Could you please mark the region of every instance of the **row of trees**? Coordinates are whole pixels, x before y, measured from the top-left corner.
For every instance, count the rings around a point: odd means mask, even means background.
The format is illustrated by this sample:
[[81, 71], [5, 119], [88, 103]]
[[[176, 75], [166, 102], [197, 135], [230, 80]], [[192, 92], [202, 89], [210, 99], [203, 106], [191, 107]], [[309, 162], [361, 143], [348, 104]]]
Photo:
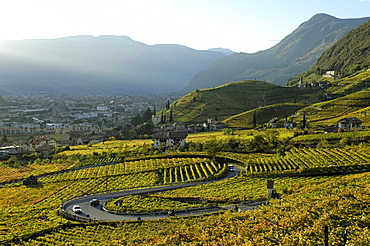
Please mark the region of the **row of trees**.
[[225, 151], [226, 152], [261, 152], [280, 153], [282, 154], [293, 146], [289, 144], [289, 139], [279, 139], [279, 132], [275, 129], [267, 129], [264, 133], [259, 135], [255, 135], [252, 139], [245, 139], [231, 136], [223, 140], [211, 138], [203, 142], [190, 142], [185, 145], [182, 150], [185, 151], [203, 151], [208, 152], [211, 156], [215, 156], [217, 152]]

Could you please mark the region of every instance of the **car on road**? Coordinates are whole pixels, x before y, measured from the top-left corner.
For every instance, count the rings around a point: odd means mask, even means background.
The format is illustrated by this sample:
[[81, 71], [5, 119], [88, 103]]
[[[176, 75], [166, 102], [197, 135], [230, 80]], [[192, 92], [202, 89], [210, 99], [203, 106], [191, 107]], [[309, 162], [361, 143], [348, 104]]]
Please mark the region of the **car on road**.
[[99, 205], [99, 200], [97, 199], [93, 199], [90, 201], [90, 205], [92, 206], [96, 206]]
[[235, 171], [235, 169], [233, 165], [231, 164], [227, 164], [228, 168], [228, 171], [233, 172]]
[[82, 209], [81, 209], [80, 205], [75, 205], [72, 207], [72, 211], [77, 214], [82, 213]]

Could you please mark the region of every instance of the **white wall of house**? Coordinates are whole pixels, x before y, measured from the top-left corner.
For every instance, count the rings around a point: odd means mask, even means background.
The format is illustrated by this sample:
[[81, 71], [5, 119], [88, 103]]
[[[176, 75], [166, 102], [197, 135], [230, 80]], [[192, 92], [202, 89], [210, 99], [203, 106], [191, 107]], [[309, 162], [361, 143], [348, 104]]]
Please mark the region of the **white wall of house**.
[[[167, 138], [169, 139], [154, 139], [154, 142], [153, 147], [157, 149], [165, 146], [169, 147], [173, 147], [175, 144], [175, 140], [171, 138]], [[180, 139], [179, 143], [179, 147], [183, 147], [185, 145], [186, 141], [186, 139]]]

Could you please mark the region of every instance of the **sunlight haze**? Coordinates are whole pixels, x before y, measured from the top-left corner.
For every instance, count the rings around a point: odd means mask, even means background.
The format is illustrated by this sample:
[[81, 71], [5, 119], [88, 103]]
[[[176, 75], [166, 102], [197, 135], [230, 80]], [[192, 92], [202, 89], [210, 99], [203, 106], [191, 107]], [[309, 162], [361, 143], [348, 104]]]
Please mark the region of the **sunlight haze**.
[[211, 48], [228, 48], [236, 52], [246, 52], [251, 53], [270, 48], [297, 28], [301, 23], [306, 21], [318, 13], [324, 13], [341, 18], [357, 18], [370, 16], [370, 0], [331, 0], [327, 1], [311, 0], [285, 0], [279, 1], [257, 0], [227, 0], [174, 0], [137, 0], [133, 1], [121, 0], [52, 0], [17, 0], [7, 1], [1, 0], [0, 19], [2, 26], [0, 40], [9, 40], [49, 38], [55, 38], [79, 35], [91, 35], [95, 36], [106, 35], [128, 36], [135, 40], [149, 45], [156, 44], [179, 44], [200, 50], [205, 50]]

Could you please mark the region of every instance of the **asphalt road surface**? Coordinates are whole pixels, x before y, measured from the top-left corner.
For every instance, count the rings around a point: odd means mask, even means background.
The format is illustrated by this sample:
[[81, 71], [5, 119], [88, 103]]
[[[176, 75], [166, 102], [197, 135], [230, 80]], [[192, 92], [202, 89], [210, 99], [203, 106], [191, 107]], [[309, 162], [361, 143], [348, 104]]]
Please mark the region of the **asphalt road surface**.
[[[162, 213], [124, 214], [125, 215], [111, 213], [103, 210], [102, 205], [109, 201], [123, 196], [132, 195], [140, 195], [165, 191], [193, 186], [207, 183], [221, 181], [219, 180], [215, 181], [192, 183], [188, 183], [170, 186], [159, 187], [131, 190], [127, 190], [116, 192], [99, 194], [76, 198], [65, 203], [62, 207], [69, 217], [78, 220], [105, 221], [116, 221], [139, 220], [137, 219], [146, 220], [152, 220], [169, 217], [166, 210]], [[214, 212], [231, 208], [235, 206], [228, 206], [226, 207], [220, 207], [204, 209], [204, 208], [196, 210], [176, 212], [176, 216], [181, 216], [198, 215], [204, 213]], [[259, 206], [262, 202], [246, 205], [238, 205], [239, 208], [243, 208], [243, 210], [253, 209], [254, 207]], [[235, 172], [230, 172], [222, 179], [234, 177], [239, 174], [240, 170], [236, 169]], [[78, 205], [82, 208], [82, 213], [77, 214], [72, 211], [73, 205]], [[96, 206], [90, 205], [90, 201], [95, 198], [98, 199], [100, 204]]]

